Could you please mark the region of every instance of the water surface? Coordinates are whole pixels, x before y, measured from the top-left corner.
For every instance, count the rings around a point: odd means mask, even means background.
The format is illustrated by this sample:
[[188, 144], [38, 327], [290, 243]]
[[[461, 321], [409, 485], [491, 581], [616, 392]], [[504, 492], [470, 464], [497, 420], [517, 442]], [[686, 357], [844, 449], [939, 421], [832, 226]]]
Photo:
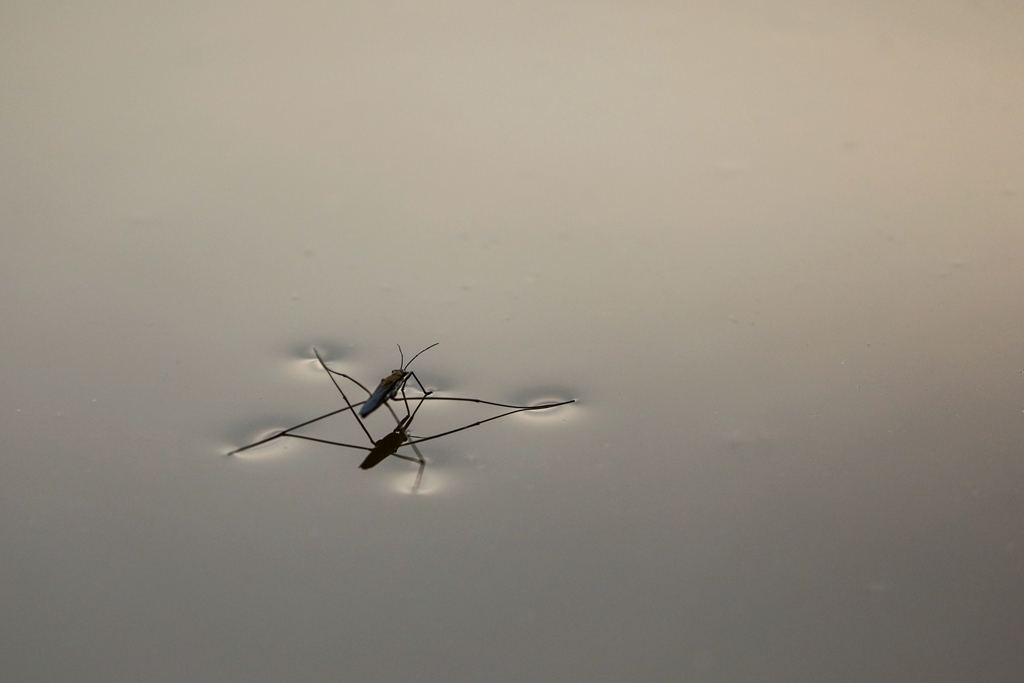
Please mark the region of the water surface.
[[[1024, 522], [1023, 514], [1024, 326], [1019, 299], [1024, 210], [1022, 12], [998, 3], [877, 5], [604, 3], [246, 3], [177, 3], [173, 9], [105, 2], [83, 6], [12, 2], [0, 11], [0, 180], [2, 360], [0, 667], [8, 680], [835, 681], [1019, 681]], [[422, 445], [429, 462], [420, 494], [409, 494], [416, 466], [394, 459], [360, 472], [361, 454], [291, 439], [234, 459], [223, 454], [265, 434], [340, 407], [337, 392], [313, 361], [312, 347], [368, 385], [398, 366], [397, 344], [414, 351], [439, 341], [414, 367], [432, 389], [508, 403], [564, 397], [579, 402], [549, 415], [521, 414]], [[415, 422], [422, 435], [481, 419], [479, 407], [430, 405]], [[350, 418], [317, 425], [335, 439], [361, 438]], [[387, 415], [373, 415], [375, 435], [389, 430]]]

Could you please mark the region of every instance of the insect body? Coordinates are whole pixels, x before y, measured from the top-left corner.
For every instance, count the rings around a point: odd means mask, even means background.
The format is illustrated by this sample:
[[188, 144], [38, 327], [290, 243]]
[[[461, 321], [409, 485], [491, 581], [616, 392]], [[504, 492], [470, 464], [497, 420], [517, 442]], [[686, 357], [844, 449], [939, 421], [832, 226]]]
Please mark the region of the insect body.
[[388, 400], [393, 399], [400, 390], [404, 390], [405, 384], [410, 377], [416, 380], [424, 394], [428, 393], [423, 387], [415, 373], [407, 369], [416, 357], [439, 343], [435, 343], [418, 352], [408, 363], [404, 363], [404, 355], [399, 344], [401, 367], [392, 371], [389, 375], [382, 379], [375, 390], [363, 405], [359, 412], [360, 417], [366, 417]]

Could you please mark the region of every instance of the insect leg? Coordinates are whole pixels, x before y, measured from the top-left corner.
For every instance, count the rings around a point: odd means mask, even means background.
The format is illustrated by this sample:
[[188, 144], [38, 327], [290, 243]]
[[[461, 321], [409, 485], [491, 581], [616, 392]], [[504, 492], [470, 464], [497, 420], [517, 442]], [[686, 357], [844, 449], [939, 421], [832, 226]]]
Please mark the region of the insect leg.
[[[410, 364], [420, 355], [431, 348], [440, 344], [437, 342], [423, 349], [412, 357], [408, 363], [403, 363], [401, 367], [403, 370], [407, 369]], [[399, 346], [400, 354], [401, 352], [401, 347]]]
[[295, 438], [333, 445], [357, 449], [361, 450], [372, 451], [373, 449], [369, 447], [350, 444], [328, 440], [297, 434], [288, 434], [286, 435]]
[[405, 460], [419, 464], [419, 467], [415, 481], [411, 491], [412, 493], [416, 493], [419, 489], [426, 464], [425, 460], [415, 458], [402, 454], [396, 453], [392, 456]]
[[[523, 407], [507, 411], [499, 415], [488, 418], [462, 427], [426, 437], [411, 439], [405, 443], [411, 445], [435, 439], [462, 431], [513, 414], [521, 412], [546, 409], [568, 404], [575, 402], [575, 399], [538, 406], [527, 407]], [[426, 399], [426, 397], [420, 398], [420, 405]]]
[[[339, 371], [333, 370], [325, 367], [329, 373], [343, 377], [349, 380], [364, 390], [368, 395], [368, 396], [373, 394], [363, 384], [354, 378], [346, 374]], [[359, 403], [366, 403], [364, 401]]]
[[[412, 377], [417, 383], [423, 393], [425, 394], [429, 393], [425, 388], [414, 371], [408, 371], [408, 376]], [[403, 382], [403, 387], [408, 378]]]
[[327, 372], [329, 377], [340, 393], [349, 409], [372, 444], [376, 444], [376, 442], [363, 423], [359, 415], [350, 402], [331, 372], [327, 370], [326, 365], [315, 348], [313, 350], [321, 365]]
[[286, 429], [275, 434], [243, 447], [233, 450], [225, 455], [231, 456], [249, 449], [269, 442], [283, 436], [293, 436], [292, 431], [332, 416], [345, 411], [352, 410], [364, 402], [359, 402], [350, 407], [342, 408], [317, 417]]
[[[426, 461], [419, 449], [414, 443], [409, 443], [407, 437], [407, 442], [413, 449], [419, 464], [418, 470], [414, 484], [412, 488], [412, 493], [417, 493], [422, 481], [423, 476], [426, 465]], [[408, 416], [405, 422], [406, 429], [410, 429], [413, 418], [423, 404], [423, 402], [430, 392], [426, 392], [420, 399], [415, 410]], [[403, 384], [402, 392], [405, 405], [408, 413], [409, 409], [408, 403], [408, 399], [405, 393]]]

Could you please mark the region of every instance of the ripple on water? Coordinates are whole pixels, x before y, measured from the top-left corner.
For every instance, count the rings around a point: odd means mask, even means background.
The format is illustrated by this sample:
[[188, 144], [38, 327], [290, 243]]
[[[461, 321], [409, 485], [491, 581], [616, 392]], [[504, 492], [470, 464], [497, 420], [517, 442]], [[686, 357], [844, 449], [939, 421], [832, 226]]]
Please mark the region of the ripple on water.
[[413, 493], [412, 489], [416, 475], [416, 469], [412, 468], [410, 472], [397, 474], [390, 477], [388, 488], [395, 493], [411, 495], [436, 495], [451, 488], [451, 479], [445, 472], [431, 469], [430, 465], [428, 464], [418, 491]]
[[[516, 393], [515, 402], [525, 406], [536, 406], [573, 400], [574, 396], [571, 392], [560, 388], [556, 389], [546, 388], [541, 390], [525, 391]], [[556, 421], [563, 422], [572, 417], [580, 415], [580, 400], [575, 397], [575, 402], [543, 410], [525, 411], [516, 414], [515, 417], [535, 421]]]
[[[306, 446], [301, 441], [285, 437], [281, 437], [232, 455], [231, 458], [250, 461], [263, 461], [283, 458], [298, 452], [300, 448]], [[246, 440], [245, 444], [255, 443], [273, 436], [281, 432], [283, 428], [265, 429], [252, 434], [250, 438]], [[243, 446], [236, 445], [226, 449], [226, 453]]]
[[325, 374], [313, 350], [315, 347], [327, 364], [333, 369], [352, 374], [354, 370], [352, 364], [356, 361], [356, 356], [349, 347], [338, 344], [326, 343], [328, 344], [294, 345], [288, 349], [283, 363], [288, 374], [304, 380], [317, 379], [326, 379]]

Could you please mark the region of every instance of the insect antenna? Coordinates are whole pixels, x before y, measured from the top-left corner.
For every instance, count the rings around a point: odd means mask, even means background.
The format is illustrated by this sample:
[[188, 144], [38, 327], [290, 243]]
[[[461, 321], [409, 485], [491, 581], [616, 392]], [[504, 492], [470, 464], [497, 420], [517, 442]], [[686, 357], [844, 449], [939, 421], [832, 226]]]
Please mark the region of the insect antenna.
[[[401, 367], [402, 367], [403, 371], [407, 369], [416, 358], [424, 352], [440, 344], [437, 342], [423, 349], [419, 352], [413, 356], [407, 364], [403, 363]], [[404, 356], [401, 356], [402, 352], [400, 345], [399, 344], [400, 355], [404, 360]]]

